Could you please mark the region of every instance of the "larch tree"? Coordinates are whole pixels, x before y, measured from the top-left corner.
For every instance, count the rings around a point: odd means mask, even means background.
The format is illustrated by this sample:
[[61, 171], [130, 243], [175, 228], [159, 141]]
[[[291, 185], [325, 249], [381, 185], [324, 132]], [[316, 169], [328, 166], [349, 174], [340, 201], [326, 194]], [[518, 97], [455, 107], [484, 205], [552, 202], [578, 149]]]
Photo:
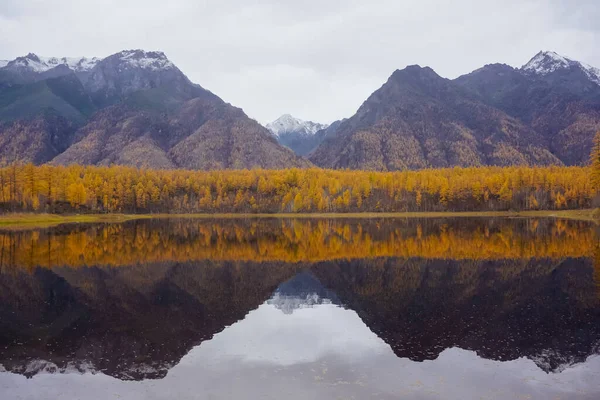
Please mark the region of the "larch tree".
[[598, 131], [594, 138], [592, 150], [591, 155], [591, 181], [593, 186], [596, 191], [600, 190], [600, 131]]

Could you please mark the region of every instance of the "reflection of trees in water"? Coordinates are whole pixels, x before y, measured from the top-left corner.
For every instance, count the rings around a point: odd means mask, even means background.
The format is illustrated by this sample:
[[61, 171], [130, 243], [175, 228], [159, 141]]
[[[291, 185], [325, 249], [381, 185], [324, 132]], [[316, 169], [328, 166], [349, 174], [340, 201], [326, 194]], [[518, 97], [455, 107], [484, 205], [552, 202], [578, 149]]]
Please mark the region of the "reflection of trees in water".
[[312, 280], [280, 286], [302, 270], [314, 275], [324, 287], [315, 293], [334, 293], [342, 304], [356, 312], [373, 332], [386, 341], [398, 356], [415, 360], [434, 359], [446, 348], [455, 346], [476, 351], [482, 357], [501, 361], [527, 356], [548, 372], [589, 356], [600, 341], [600, 245], [593, 226], [582, 222], [549, 220], [485, 220], [481, 219], [437, 220], [336, 219], [332, 220], [269, 219], [265, 220], [203, 220], [137, 221], [124, 224], [65, 226], [46, 230], [0, 233], [0, 363], [10, 370], [32, 376], [41, 367], [30, 364], [37, 359], [48, 360], [60, 368], [85, 365], [123, 379], [162, 378], [190, 349], [240, 319], [269, 298], [277, 288], [284, 294], [314, 290]]
[[128, 223], [80, 226], [66, 226], [44, 230], [0, 233], [0, 265], [26, 267], [63, 265], [77, 267], [88, 265], [128, 265], [142, 262], [185, 261], [206, 259], [221, 260], [312, 262], [329, 260], [382, 257], [415, 257], [449, 259], [494, 259], [543, 257], [554, 258], [590, 256], [596, 247], [597, 235], [590, 223], [563, 220], [451, 219], [410, 220], [388, 219], [323, 219], [319, 220], [299, 219], [275, 219], [233, 220], [176, 220], [132, 221]]

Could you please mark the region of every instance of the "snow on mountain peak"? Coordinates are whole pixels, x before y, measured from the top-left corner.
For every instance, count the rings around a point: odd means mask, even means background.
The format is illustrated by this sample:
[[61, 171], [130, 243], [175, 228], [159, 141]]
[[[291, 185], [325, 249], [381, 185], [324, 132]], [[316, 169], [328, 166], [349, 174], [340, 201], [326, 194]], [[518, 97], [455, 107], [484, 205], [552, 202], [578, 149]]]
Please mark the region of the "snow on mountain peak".
[[266, 125], [266, 128], [276, 136], [288, 133], [297, 133], [305, 135], [313, 135], [320, 130], [328, 127], [328, 124], [322, 124], [309, 121], [305, 121], [294, 117], [289, 114], [284, 114], [276, 120]]
[[588, 77], [591, 80], [597, 84], [600, 85], [600, 69], [589, 65], [584, 63], [580, 63], [581, 66]]
[[3, 66], [1, 61], [0, 64], [0, 68], [4, 67], [16, 69], [27, 69], [39, 73], [50, 70], [60, 65], [64, 65], [76, 72], [83, 72], [92, 69], [100, 59], [94, 57], [90, 59], [83, 57], [76, 58], [66, 57], [59, 58], [55, 57], [42, 57], [30, 52], [27, 56], [18, 57], [14, 60], [7, 62]]
[[[74, 72], [86, 72], [90, 70], [103, 59], [95, 57], [91, 58], [83, 57], [42, 57], [30, 52], [25, 56], [19, 57], [11, 61], [0, 61], [0, 68], [5, 67], [11, 69], [23, 69], [38, 73], [42, 73], [62, 65], [66, 66]], [[167, 58], [163, 52], [147, 52], [143, 50], [126, 50], [112, 56], [122, 61], [127, 68], [140, 68], [150, 70], [162, 70], [175, 68], [175, 65]]]
[[52, 57], [44, 60], [46, 64], [52, 68], [61, 65], [66, 65], [72, 70], [76, 72], [83, 72], [91, 70], [100, 60], [96, 57], [90, 58], [82, 57], [78, 58], [64, 57], [60, 58]]
[[148, 52], [138, 49], [136, 50], [126, 50], [116, 54], [116, 56], [128, 66], [132, 68], [139, 68], [153, 70], [162, 70], [175, 68], [175, 66], [166, 56], [163, 52], [155, 51]]
[[571, 68], [572, 67], [579, 67], [588, 77], [592, 81], [600, 85], [600, 69], [588, 65], [568, 58], [551, 51], [541, 51], [522, 67], [522, 70], [544, 76], [558, 70]]
[[529, 62], [522, 67], [523, 70], [534, 72], [543, 75], [556, 71], [556, 70], [570, 67], [573, 63], [573, 61], [554, 52], [548, 51], [541, 51], [533, 57]]

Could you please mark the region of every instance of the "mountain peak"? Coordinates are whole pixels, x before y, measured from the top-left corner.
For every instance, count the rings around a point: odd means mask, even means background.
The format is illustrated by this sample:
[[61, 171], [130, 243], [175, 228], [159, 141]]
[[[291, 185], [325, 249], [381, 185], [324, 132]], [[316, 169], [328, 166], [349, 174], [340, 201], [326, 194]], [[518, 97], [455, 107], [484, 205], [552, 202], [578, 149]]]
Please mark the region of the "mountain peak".
[[60, 58], [54, 57], [43, 57], [33, 53], [28, 53], [27, 55], [18, 57], [14, 60], [5, 62], [0, 61], [0, 68], [5, 67], [10, 69], [27, 70], [38, 73], [42, 73], [62, 65], [66, 66], [76, 72], [90, 71], [96, 64], [100, 60], [95, 57], [90, 59], [85, 57], [64, 57]]
[[560, 69], [566, 69], [576, 64], [576, 62], [553, 51], [540, 51], [526, 64], [522, 68], [522, 70], [531, 72], [542, 75], [546, 75]]
[[398, 69], [394, 71], [390, 78], [397, 81], [420, 82], [418, 81], [431, 81], [444, 80], [433, 69], [427, 66], [423, 67], [419, 65], [410, 65], [402, 69]]
[[313, 135], [320, 130], [325, 128], [329, 125], [317, 123], [310, 121], [306, 121], [296, 118], [289, 114], [284, 114], [276, 120], [266, 125], [266, 128], [277, 137], [281, 136], [283, 134], [293, 133], [305, 135]]
[[162, 70], [175, 68], [175, 66], [166, 56], [162, 51], [147, 51], [140, 49], [133, 49], [131, 50], [125, 50], [108, 57], [107, 59], [115, 59], [120, 61], [130, 68], [139, 68], [153, 70]]
[[527, 63], [520, 69], [526, 72], [542, 76], [545, 76], [556, 71], [564, 70], [572, 68], [579, 68], [593, 82], [600, 85], [600, 69], [591, 66], [586, 64], [566, 57], [552, 51], [540, 51]]

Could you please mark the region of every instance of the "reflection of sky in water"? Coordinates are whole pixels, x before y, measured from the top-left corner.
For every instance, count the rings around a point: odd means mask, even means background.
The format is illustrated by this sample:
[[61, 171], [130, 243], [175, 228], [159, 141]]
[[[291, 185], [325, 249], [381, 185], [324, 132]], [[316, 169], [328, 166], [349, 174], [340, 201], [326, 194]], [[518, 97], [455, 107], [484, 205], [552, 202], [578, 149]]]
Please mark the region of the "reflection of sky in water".
[[240, 321], [192, 350], [162, 380], [130, 381], [124, 382], [101, 374], [95, 375], [64, 374], [58, 375], [40, 374], [27, 381], [23, 376], [5, 373], [0, 374], [0, 394], [2, 399], [149, 399], [362, 399], [394, 399], [398, 398], [421, 399], [469, 399], [476, 398], [509, 399], [518, 398], [545, 399], [559, 396], [570, 399], [600, 399], [600, 356], [590, 357], [586, 363], [573, 366], [558, 374], [546, 374], [529, 359], [501, 362], [482, 359], [472, 352], [454, 348], [445, 350], [436, 360], [419, 363], [397, 358], [386, 343], [373, 334], [354, 311], [327, 304], [296, 308], [293, 313], [286, 314], [272, 304], [265, 303]]

